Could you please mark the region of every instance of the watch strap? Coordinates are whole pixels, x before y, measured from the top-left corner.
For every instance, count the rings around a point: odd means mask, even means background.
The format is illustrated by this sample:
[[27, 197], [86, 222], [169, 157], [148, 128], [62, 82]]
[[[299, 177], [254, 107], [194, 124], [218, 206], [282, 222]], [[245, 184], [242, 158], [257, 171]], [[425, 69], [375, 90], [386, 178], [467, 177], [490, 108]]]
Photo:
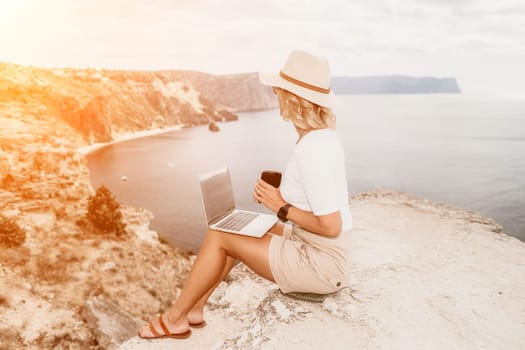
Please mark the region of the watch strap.
[[288, 221], [287, 217], [289, 209], [290, 208], [294, 205], [287, 203], [280, 208], [277, 214], [278, 218], [282, 221], [284, 222]]

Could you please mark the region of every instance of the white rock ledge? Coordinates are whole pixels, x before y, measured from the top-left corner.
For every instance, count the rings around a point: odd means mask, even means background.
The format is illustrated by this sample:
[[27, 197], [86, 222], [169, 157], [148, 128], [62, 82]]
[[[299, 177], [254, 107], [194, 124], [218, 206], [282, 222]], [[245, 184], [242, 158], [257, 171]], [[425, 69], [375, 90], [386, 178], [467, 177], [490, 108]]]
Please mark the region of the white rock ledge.
[[354, 221], [351, 287], [319, 304], [298, 301], [281, 295], [274, 285], [259, 278], [240, 265], [232, 273], [232, 281], [221, 284], [212, 297], [206, 315], [208, 325], [202, 329], [194, 329], [191, 337], [185, 340], [144, 340], [134, 337], [120, 346], [121, 350], [151, 349], [400, 349], [525, 349], [525, 243], [504, 234], [496, 223], [471, 212], [404, 194], [385, 190], [364, 193], [351, 199]]

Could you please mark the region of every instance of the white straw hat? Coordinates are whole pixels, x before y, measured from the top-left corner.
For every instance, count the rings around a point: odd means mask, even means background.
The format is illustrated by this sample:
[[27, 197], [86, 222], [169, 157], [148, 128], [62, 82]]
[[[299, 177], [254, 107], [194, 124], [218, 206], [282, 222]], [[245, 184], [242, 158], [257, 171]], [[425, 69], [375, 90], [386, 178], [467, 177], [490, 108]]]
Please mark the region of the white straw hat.
[[338, 100], [330, 88], [330, 77], [328, 60], [324, 57], [316, 56], [304, 51], [298, 50], [293, 50], [290, 54], [284, 66], [279, 74], [259, 72], [259, 79], [261, 83], [265, 85], [279, 87], [318, 105], [330, 108], [338, 104]]

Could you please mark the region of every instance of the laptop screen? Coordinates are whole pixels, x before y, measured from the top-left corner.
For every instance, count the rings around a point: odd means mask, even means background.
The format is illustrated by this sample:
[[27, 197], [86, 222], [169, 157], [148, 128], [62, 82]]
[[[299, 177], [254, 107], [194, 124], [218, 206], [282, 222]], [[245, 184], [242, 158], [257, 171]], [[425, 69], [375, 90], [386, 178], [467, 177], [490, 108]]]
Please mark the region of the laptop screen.
[[203, 201], [208, 224], [212, 223], [217, 219], [231, 212], [235, 207], [232, 184], [228, 168], [224, 167], [213, 172], [199, 176]]

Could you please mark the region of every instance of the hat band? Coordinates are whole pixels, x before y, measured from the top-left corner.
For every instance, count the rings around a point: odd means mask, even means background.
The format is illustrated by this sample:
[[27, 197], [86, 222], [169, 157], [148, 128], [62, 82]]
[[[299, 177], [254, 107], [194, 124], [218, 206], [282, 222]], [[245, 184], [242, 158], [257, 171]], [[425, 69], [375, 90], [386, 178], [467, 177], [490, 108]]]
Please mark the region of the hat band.
[[280, 71], [279, 75], [284, 79], [299, 86], [324, 94], [329, 94], [330, 92], [330, 88], [328, 88], [328, 89], [309, 84], [302, 81], [296, 79], [287, 75], [282, 71]]

